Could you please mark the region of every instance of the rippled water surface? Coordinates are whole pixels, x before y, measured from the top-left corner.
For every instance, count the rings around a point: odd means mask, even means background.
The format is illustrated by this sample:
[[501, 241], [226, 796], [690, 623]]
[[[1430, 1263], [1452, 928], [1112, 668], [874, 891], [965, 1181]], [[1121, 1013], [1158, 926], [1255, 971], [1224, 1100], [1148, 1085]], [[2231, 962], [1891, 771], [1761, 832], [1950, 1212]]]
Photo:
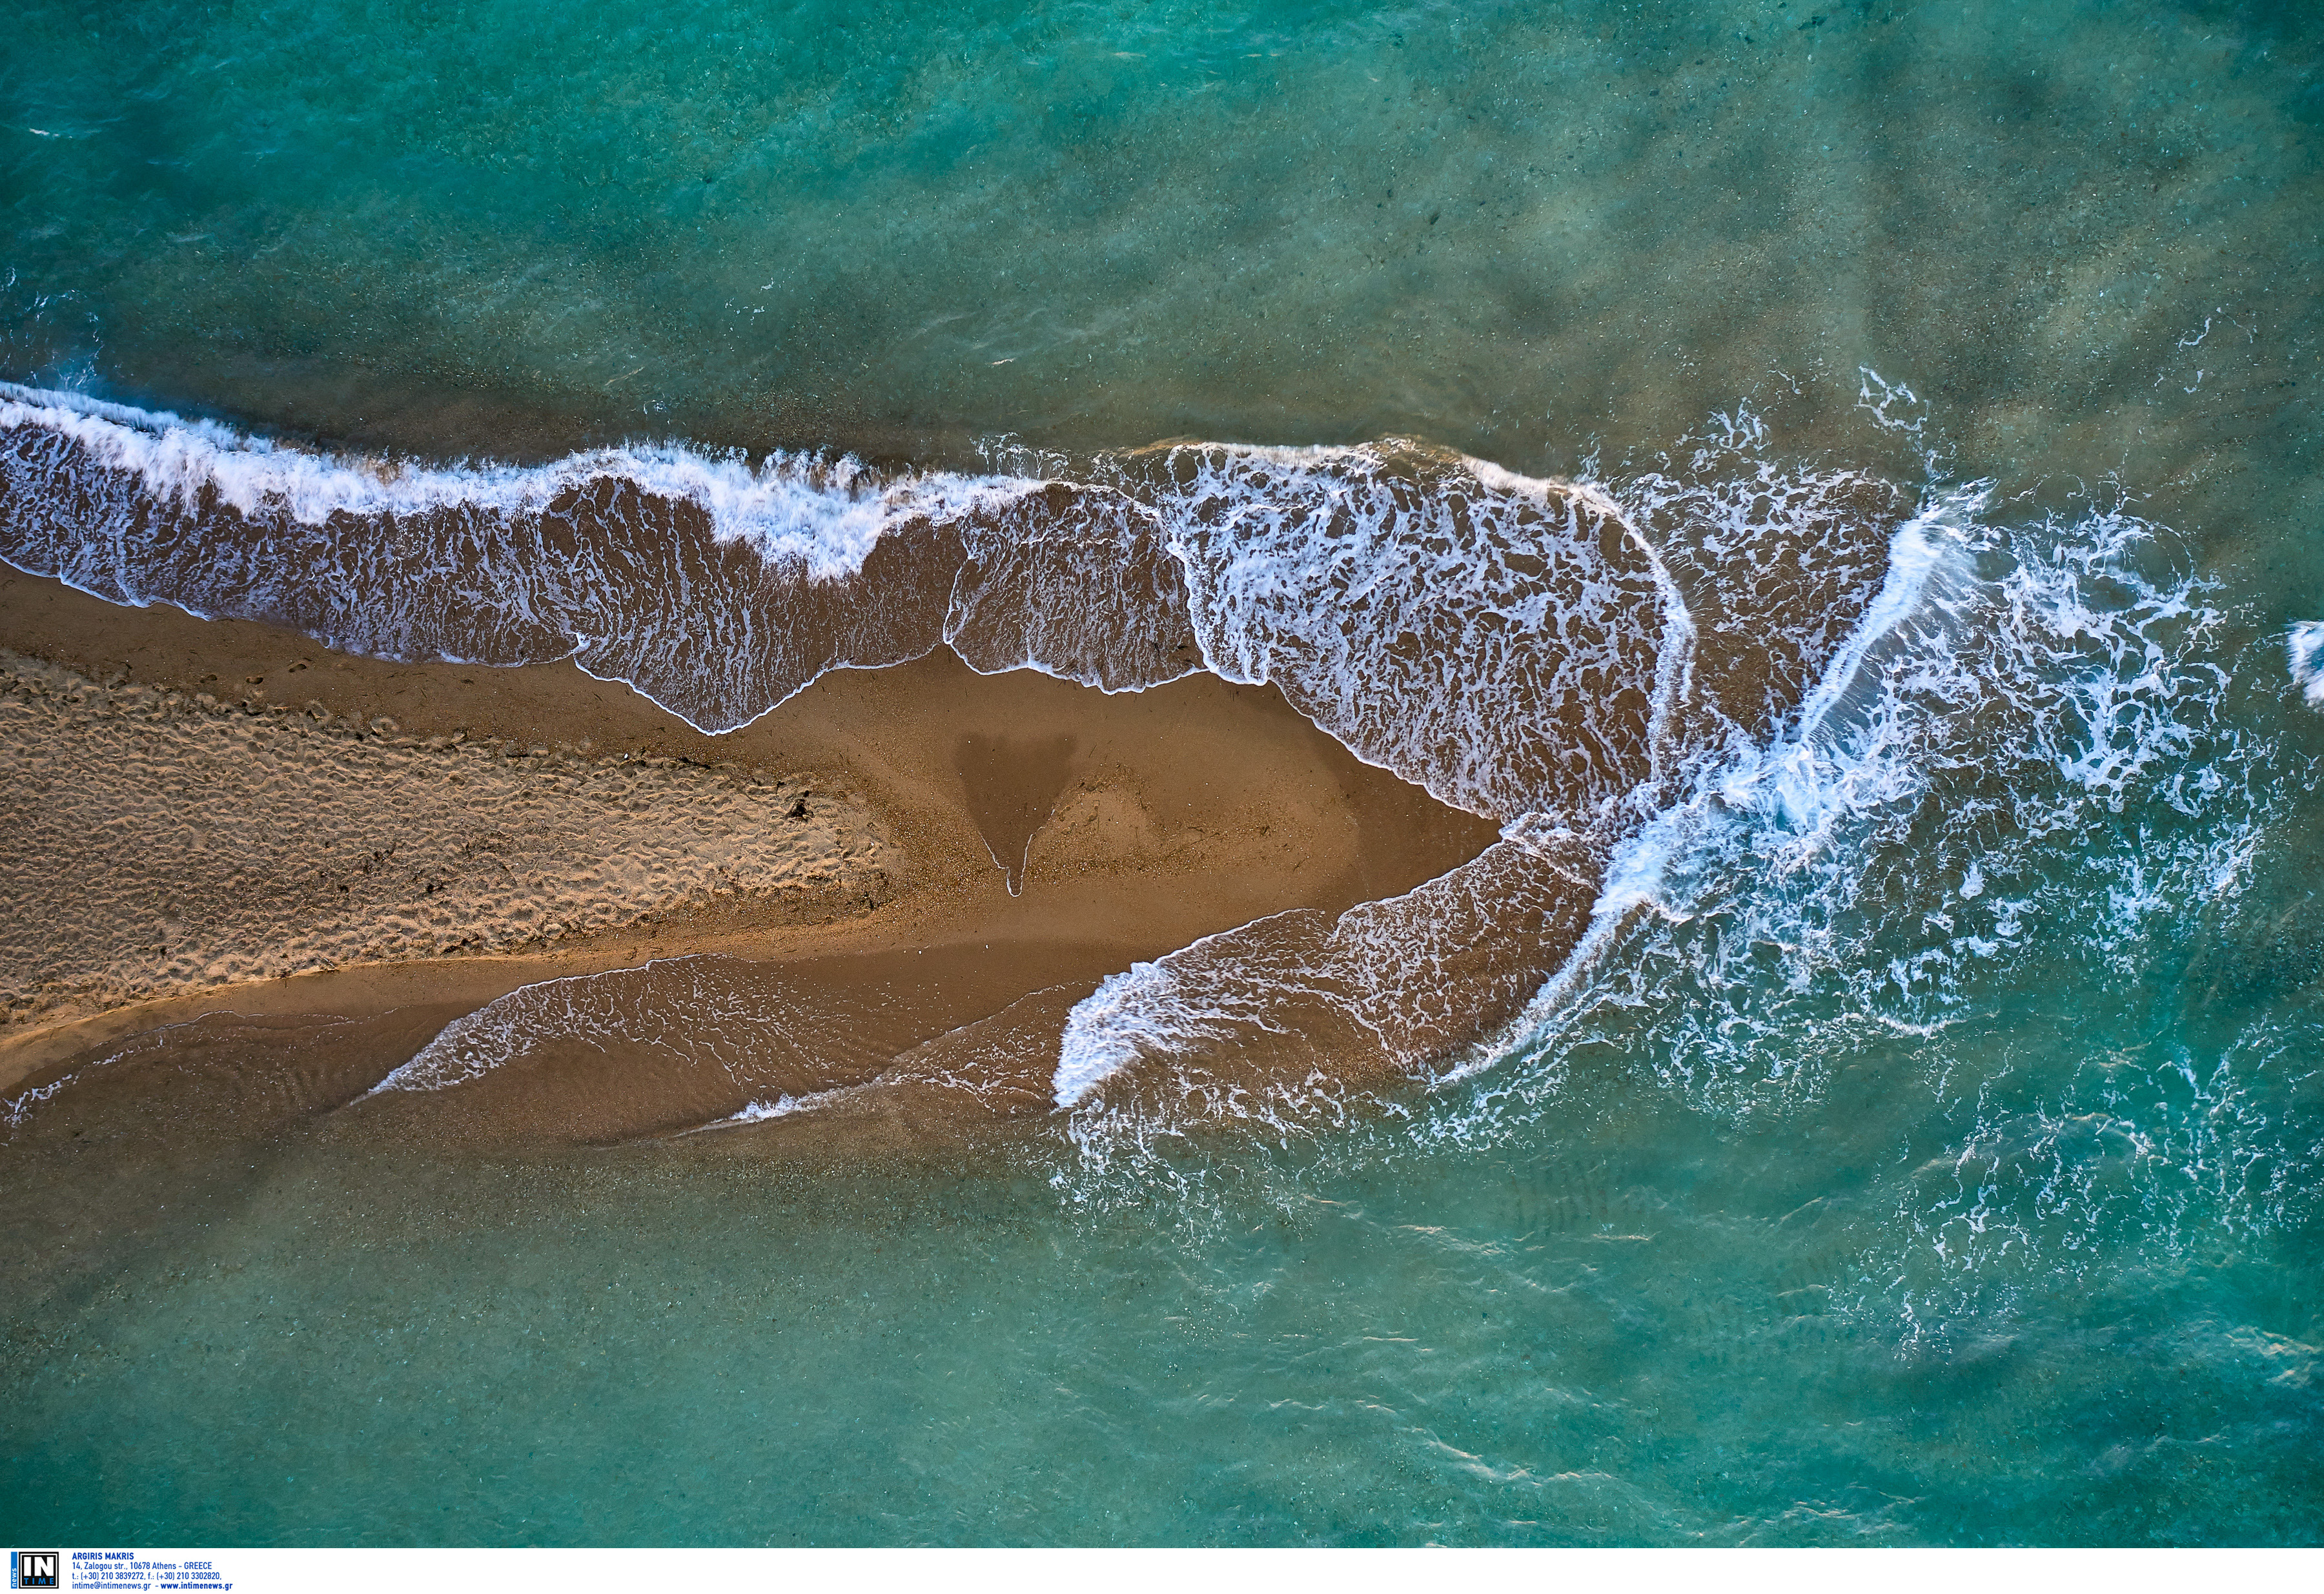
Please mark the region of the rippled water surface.
[[[844, 1013], [718, 964], [676, 964], [367, 1019], [210, 1020], [122, 1044], [4, 1103], [13, 1196], [0, 1489], [26, 1534], [79, 1542], [2313, 1543], [2324, 1521], [2319, 778], [2318, 35], [2292, 8], [2209, 6], [539, 7], [30, 8], [0, 73], [0, 558], [109, 599], [269, 621], [359, 652], [512, 665], [569, 657], [713, 732], [744, 724], [825, 671], [928, 653], [1133, 691], [1199, 670], [1269, 686], [1354, 754], [1502, 827], [1481, 856], [1402, 898], [1265, 920], [927, 1039], [891, 1011]], [[553, 1117], [557, 1060], [591, 1047], [729, 1129], [664, 1142], [524, 1150], [450, 1133], [478, 1101]], [[975, 1101], [1002, 1129], [905, 1156], [773, 1138], [838, 1103]]]

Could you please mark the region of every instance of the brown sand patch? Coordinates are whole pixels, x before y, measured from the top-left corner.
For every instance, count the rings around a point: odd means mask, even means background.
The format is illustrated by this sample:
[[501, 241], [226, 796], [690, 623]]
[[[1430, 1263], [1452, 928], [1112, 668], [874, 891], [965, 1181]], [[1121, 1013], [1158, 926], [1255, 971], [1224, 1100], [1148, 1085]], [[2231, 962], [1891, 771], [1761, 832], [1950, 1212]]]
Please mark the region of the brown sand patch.
[[[1406, 890], [1478, 854], [1497, 830], [1361, 762], [1291, 711], [1277, 693], [1194, 676], [1144, 693], [1109, 696], [1026, 671], [978, 677], [946, 650], [891, 669], [835, 671], [742, 731], [715, 738], [696, 731], [622, 685], [597, 681], [567, 662], [509, 669], [337, 656], [302, 637], [247, 622], [205, 622], [168, 608], [124, 609], [0, 567], [0, 643], [98, 679], [120, 677], [273, 717], [266, 704], [318, 702], [336, 723], [398, 722], [400, 738], [508, 742], [584, 766], [675, 760], [662, 774], [715, 793], [758, 769], [789, 771], [821, 801], [861, 808], [885, 839], [877, 888], [697, 894], [623, 926], [576, 932], [487, 957], [465, 949], [417, 961], [355, 963], [201, 996], [166, 997], [80, 1021], [0, 1031], [0, 1087], [35, 1083], [120, 1037], [229, 1005], [236, 1014], [378, 1014], [405, 1005], [475, 1007], [526, 983], [702, 952], [787, 965], [847, 955], [971, 946], [994, 954], [961, 1014], [990, 1000], [1082, 981], [1286, 908], [1340, 908]], [[1071, 742], [1064, 786], [1029, 840], [1021, 895], [1012, 897], [978, 825], [956, 754], [964, 737], [1025, 744]], [[0, 834], [0, 871], [30, 874], [42, 866], [29, 842]], [[49, 898], [74, 915], [69, 880]], [[666, 807], [655, 824], [691, 823]]]
[[595, 758], [499, 742], [404, 735], [384, 717], [362, 726], [323, 709], [253, 708], [125, 682], [106, 685], [22, 655], [0, 650], [0, 1002], [16, 1026], [165, 995], [355, 963], [505, 952], [572, 935], [626, 926], [687, 904], [789, 892], [879, 889], [881, 844], [867, 815], [799, 781], [625, 756]]

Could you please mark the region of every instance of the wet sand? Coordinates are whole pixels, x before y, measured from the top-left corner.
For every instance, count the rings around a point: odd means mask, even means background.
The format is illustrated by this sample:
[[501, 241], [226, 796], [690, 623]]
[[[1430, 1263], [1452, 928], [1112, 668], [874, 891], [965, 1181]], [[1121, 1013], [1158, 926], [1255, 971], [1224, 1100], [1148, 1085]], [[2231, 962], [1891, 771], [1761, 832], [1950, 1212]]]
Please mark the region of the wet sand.
[[[835, 671], [742, 731], [715, 738], [698, 733], [632, 691], [561, 663], [509, 669], [348, 658], [268, 626], [109, 605], [50, 581], [0, 569], [0, 640], [19, 677], [59, 695], [127, 700], [183, 735], [157, 743], [147, 723], [85, 710], [74, 758], [94, 769], [115, 745], [146, 762], [120, 792], [161, 790], [171, 757], [215, 762], [256, 737], [296, 780], [188, 779], [148, 816], [57, 812], [51, 825], [114, 824], [115, 840], [67, 868], [19, 832], [0, 860], [14, 913], [41, 929], [0, 952], [16, 1021], [0, 1032], [0, 1089], [40, 1084], [126, 1037], [226, 1009], [243, 1021], [300, 1013], [363, 1020], [409, 1009], [456, 1015], [530, 982], [705, 954], [793, 968], [781, 982], [872, 1010], [920, 1014], [880, 1042], [906, 1049], [1044, 993], [1041, 1009], [1138, 960], [1293, 907], [1334, 911], [1431, 880], [1490, 844], [1495, 828], [1357, 760], [1286, 707], [1277, 692], [1195, 677], [1139, 694], [1111, 696], [1028, 672], [979, 677], [946, 650], [887, 671]], [[533, 877], [558, 904], [515, 918], [516, 891], [456, 893], [418, 935], [405, 897], [389, 889], [342, 908], [335, 891], [237, 892], [200, 958], [140, 953], [146, 982], [106, 972], [156, 886], [214, 881], [254, 824], [283, 856], [308, 849], [313, 886], [329, 856], [362, 854], [366, 806], [414, 852], [458, 852], [464, 826], [532, 810]], [[481, 790], [406, 822], [397, 806], [447, 769], [490, 775]], [[658, 846], [671, 852], [656, 886], [619, 888], [618, 865]], [[411, 1049], [401, 1030], [349, 1077], [377, 1078]], [[210, 852], [171, 851], [170, 837], [200, 821]], [[296, 953], [313, 972], [258, 980]], [[44, 757], [31, 744], [9, 755], [36, 773]], [[787, 826], [822, 837], [805, 850], [781, 836]], [[591, 806], [591, 785], [608, 781], [620, 798]], [[314, 822], [318, 803], [346, 817], [335, 826]], [[90, 871], [111, 871], [112, 889], [92, 892]], [[102, 806], [103, 779], [76, 800]], [[336, 928], [309, 945], [319, 915]], [[1023, 862], [1017, 894], [1002, 866]]]

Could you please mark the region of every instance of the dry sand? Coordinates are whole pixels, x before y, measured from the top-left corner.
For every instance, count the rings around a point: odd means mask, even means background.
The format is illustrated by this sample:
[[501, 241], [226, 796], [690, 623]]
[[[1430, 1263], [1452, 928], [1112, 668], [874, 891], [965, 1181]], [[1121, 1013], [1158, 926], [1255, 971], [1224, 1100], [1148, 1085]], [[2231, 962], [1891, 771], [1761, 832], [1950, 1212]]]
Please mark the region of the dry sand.
[[588, 758], [490, 741], [405, 735], [384, 717], [366, 725], [282, 705], [255, 709], [127, 682], [107, 686], [20, 654], [0, 654], [0, 1000], [11, 1028], [50, 1023], [147, 999], [356, 963], [506, 952], [732, 898], [813, 899], [881, 895], [881, 842], [865, 811], [813, 792], [807, 783], [655, 759]]
[[[1105, 972], [1287, 907], [1338, 909], [1430, 880], [1489, 844], [1495, 829], [1358, 761], [1266, 690], [1200, 677], [1117, 697], [1027, 672], [980, 677], [946, 651], [889, 671], [835, 671], [740, 733], [707, 737], [631, 691], [561, 663], [511, 669], [352, 659], [262, 625], [111, 606], [50, 581], [0, 568], [9, 814], [0, 816], [0, 987], [17, 1018], [0, 1033], [0, 1088], [38, 1083], [115, 1037], [224, 1008], [240, 1015], [463, 1010], [529, 982], [700, 952], [786, 966], [786, 979], [897, 1006], [906, 990], [943, 1029], [994, 1014], [1030, 993], [1084, 988]], [[1002, 868], [1023, 861], [1017, 895]]]

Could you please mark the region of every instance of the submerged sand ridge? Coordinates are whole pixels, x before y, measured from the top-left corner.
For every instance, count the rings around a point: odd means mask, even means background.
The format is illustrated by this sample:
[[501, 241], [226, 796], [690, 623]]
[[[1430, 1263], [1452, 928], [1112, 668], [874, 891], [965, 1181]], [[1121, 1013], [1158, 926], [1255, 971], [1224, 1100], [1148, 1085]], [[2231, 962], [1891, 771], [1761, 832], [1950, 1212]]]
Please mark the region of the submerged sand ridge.
[[12, 1026], [62, 1018], [134, 1000], [355, 963], [508, 952], [569, 935], [626, 926], [690, 903], [787, 893], [883, 894], [882, 841], [870, 815], [798, 779], [452, 736], [409, 737], [385, 718], [358, 724], [323, 708], [253, 707], [120, 681], [104, 684], [22, 654], [0, 651], [0, 825], [13, 839], [0, 860], [0, 999]]

